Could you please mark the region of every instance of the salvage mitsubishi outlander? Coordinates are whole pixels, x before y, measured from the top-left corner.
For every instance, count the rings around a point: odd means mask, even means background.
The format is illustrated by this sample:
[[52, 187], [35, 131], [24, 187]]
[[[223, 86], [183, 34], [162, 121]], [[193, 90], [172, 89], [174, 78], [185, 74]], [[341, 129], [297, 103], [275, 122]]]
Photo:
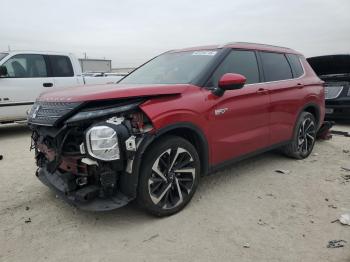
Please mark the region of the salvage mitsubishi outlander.
[[32, 132], [32, 143], [38, 168], [36, 175], [46, 185], [52, 189], [64, 200], [81, 209], [97, 211], [112, 210], [123, 206], [135, 199], [147, 211], [158, 216], [171, 215], [183, 209], [193, 197], [201, 177], [238, 160], [269, 150], [279, 148], [289, 157], [300, 159], [308, 157], [314, 146], [316, 134], [323, 122], [325, 111], [325, 101], [323, 83], [310, 67], [303, 55], [289, 48], [258, 44], [237, 42], [219, 46], [209, 46], [169, 51], [158, 56], [138, 68], [114, 85], [76, 87], [53, 90], [41, 94], [29, 112], [28, 122]]

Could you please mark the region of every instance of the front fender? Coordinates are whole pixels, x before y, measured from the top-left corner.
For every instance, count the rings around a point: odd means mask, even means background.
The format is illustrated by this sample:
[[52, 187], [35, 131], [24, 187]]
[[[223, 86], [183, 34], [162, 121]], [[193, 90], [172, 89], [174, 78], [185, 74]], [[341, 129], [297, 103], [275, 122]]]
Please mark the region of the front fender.
[[207, 175], [209, 168], [209, 150], [208, 142], [203, 132], [197, 127], [191, 123], [185, 122], [181, 122], [166, 126], [161, 129], [155, 131], [157, 132], [151, 132], [145, 135], [141, 143], [138, 147], [138, 149], [133, 159], [132, 166], [132, 170], [131, 174], [125, 172], [120, 178], [120, 183], [122, 191], [126, 195], [131, 198], [135, 198], [137, 195], [137, 191], [140, 173], [140, 169], [145, 152], [154, 141], [161, 136], [170, 132], [176, 129], [183, 128], [190, 130], [196, 133], [200, 140], [202, 149], [199, 153], [203, 162], [201, 166], [203, 168], [202, 173]]

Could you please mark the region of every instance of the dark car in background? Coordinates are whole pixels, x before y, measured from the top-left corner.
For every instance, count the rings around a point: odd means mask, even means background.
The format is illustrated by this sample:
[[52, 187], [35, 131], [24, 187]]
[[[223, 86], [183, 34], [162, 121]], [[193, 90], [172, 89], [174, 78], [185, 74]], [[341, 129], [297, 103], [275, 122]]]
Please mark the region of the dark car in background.
[[316, 73], [325, 83], [326, 114], [326, 119], [333, 120], [350, 120], [350, 54], [339, 54], [337, 55], [328, 55], [324, 56], [312, 57], [307, 59], [309, 63]]

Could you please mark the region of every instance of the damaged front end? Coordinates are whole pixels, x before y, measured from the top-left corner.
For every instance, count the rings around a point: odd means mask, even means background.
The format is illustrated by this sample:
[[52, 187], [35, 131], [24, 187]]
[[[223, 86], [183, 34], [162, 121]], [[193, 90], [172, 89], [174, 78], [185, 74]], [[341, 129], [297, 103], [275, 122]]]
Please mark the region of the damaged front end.
[[29, 113], [28, 122], [32, 132], [32, 143], [31, 147], [35, 152], [36, 163], [38, 167], [36, 175], [47, 186], [55, 190], [60, 197], [81, 209], [99, 211], [115, 209], [125, 205], [134, 198], [137, 184], [132, 176], [133, 170], [133, 163], [139, 146], [146, 136], [150, 133], [153, 128], [149, 118], [138, 108], [146, 99], [124, 99], [117, 101], [101, 101], [77, 103], [63, 102], [36, 102]]

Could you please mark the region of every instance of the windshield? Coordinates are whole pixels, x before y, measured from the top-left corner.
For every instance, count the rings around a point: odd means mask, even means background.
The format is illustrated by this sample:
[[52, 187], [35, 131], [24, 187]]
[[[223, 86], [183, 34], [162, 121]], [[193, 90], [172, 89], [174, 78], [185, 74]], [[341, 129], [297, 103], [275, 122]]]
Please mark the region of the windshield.
[[192, 82], [213, 59], [218, 52], [215, 50], [207, 50], [205, 51], [186, 51], [182, 52], [166, 53], [155, 58], [136, 70], [118, 83], [126, 84], [186, 84]]
[[1, 60], [9, 54], [7, 53], [0, 53], [0, 60]]

